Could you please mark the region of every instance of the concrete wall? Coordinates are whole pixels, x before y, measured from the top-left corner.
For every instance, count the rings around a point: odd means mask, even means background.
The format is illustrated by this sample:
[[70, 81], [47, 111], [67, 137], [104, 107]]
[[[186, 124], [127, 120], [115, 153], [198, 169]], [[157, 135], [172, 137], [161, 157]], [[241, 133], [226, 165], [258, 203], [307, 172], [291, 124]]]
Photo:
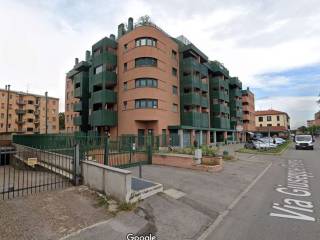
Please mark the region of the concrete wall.
[[111, 167], [101, 164], [90, 161], [82, 161], [82, 168], [83, 184], [95, 190], [112, 196], [123, 202], [129, 202], [131, 194], [131, 181], [132, 175], [130, 171], [125, 170]]

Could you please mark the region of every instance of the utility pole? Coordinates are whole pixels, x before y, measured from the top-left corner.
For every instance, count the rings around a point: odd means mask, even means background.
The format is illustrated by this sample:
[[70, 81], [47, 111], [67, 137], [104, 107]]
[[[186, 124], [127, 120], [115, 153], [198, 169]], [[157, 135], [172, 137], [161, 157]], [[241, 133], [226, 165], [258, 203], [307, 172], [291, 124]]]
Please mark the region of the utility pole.
[[45, 134], [49, 133], [48, 132], [48, 93], [46, 90], [45, 95], [45, 106], [46, 104], [45, 109]]
[[7, 100], [6, 115], [6, 133], [8, 133], [8, 124], [9, 108], [9, 103], [10, 95], [9, 97], [10, 93], [10, 85], [6, 85], [7, 95]]

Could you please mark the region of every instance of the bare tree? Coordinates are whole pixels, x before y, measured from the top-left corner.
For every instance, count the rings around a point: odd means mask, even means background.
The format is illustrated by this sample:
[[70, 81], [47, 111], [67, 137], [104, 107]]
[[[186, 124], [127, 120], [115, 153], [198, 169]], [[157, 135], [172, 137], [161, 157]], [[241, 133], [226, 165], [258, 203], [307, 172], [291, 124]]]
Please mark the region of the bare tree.
[[150, 23], [151, 22], [151, 18], [147, 15], [143, 15], [145, 16], [141, 16], [138, 20], [139, 24], [143, 24], [142, 25], [146, 23]]

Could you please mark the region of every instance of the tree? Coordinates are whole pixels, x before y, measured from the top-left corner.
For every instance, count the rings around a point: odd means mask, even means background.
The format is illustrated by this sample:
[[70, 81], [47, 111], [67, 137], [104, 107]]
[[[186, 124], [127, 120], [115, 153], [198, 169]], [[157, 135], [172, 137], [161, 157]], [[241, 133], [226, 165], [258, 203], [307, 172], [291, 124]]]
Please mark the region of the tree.
[[65, 116], [64, 112], [60, 112], [59, 115], [59, 130], [64, 130], [65, 128]]
[[302, 126], [296, 129], [298, 130], [298, 131], [302, 133], [305, 133], [307, 131], [307, 127], [306, 126]]
[[141, 16], [138, 20], [139, 24], [143, 25], [147, 23], [150, 23], [151, 22], [151, 18], [147, 15], [143, 15], [145, 16]]

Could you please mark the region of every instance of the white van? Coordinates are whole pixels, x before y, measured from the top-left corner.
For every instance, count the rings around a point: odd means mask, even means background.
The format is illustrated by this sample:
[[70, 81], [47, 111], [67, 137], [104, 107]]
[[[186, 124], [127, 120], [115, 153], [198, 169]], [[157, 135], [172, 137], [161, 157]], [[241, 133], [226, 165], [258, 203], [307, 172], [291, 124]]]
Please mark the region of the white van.
[[313, 150], [314, 148], [314, 141], [312, 136], [310, 135], [296, 135], [295, 138], [295, 148], [298, 149], [309, 149]]

